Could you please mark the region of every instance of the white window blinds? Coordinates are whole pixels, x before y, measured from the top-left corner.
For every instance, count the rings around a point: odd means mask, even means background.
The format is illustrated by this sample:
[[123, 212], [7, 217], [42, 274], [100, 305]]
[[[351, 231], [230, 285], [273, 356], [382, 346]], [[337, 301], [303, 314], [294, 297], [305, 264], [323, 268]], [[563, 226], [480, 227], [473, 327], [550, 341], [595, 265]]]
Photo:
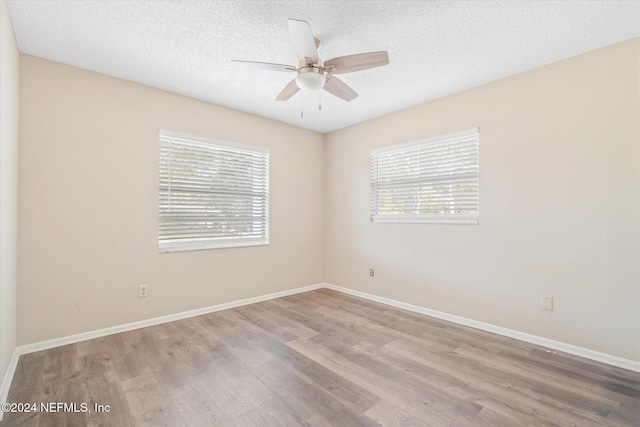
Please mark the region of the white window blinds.
[[165, 131], [160, 131], [159, 197], [159, 248], [161, 252], [258, 245], [268, 244], [269, 206], [269, 151], [263, 148], [247, 146]]
[[371, 195], [371, 220], [386, 222], [473, 223], [478, 223], [479, 203], [479, 137], [478, 128], [461, 132], [371, 151], [370, 155]]

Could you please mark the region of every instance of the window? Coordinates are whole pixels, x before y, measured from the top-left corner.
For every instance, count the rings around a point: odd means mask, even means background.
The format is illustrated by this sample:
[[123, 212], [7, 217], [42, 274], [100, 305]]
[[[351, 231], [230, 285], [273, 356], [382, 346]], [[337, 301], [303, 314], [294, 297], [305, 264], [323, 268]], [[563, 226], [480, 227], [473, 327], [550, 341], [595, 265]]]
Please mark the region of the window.
[[269, 151], [265, 149], [165, 131], [160, 131], [159, 198], [159, 246], [160, 252], [261, 245], [268, 245], [269, 201]]
[[465, 223], [478, 223], [479, 199], [479, 137], [478, 128], [466, 131], [371, 151], [370, 156], [371, 190], [371, 221], [390, 222]]

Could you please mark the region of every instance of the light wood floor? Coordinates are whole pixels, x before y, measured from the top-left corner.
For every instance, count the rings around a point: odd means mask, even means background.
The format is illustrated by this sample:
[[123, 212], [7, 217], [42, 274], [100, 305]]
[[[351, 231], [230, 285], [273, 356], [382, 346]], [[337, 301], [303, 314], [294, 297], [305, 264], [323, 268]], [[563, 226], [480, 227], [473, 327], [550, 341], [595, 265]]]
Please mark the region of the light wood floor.
[[2, 426], [121, 426], [144, 425], [191, 426], [294, 426], [298, 425], [343, 426], [395, 425], [440, 426], [640, 426], [640, 374], [559, 353], [532, 345], [323, 289], [21, 356], [9, 397], [9, 402], [67, 402], [110, 405], [110, 413], [70, 413], [6, 414]]

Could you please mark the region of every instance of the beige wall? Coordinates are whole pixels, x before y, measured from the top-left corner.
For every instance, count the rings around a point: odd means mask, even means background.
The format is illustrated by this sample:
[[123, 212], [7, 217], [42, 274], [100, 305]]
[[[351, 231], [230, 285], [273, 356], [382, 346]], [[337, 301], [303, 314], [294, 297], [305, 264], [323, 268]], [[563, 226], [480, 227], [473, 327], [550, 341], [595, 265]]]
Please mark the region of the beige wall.
[[[326, 138], [325, 167], [326, 276], [330, 283], [634, 360], [640, 362], [640, 134], [639, 130], [640, 108], [639, 80], [640, 38], [570, 59], [329, 134]], [[381, 224], [368, 222], [369, 150], [461, 130], [480, 127], [480, 225]], [[555, 297], [555, 310], [550, 312], [539, 309], [541, 293]], [[375, 277], [368, 276], [370, 266], [375, 269]]]
[[[339, 285], [638, 361], [640, 355], [640, 178], [640, 39], [636, 39], [322, 136], [309, 131], [125, 81], [24, 55], [20, 67], [20, 155], [18, 343], [25, 344], [326, 281]], [[160, 128], [266, 147], [271, 150], [271, 246], [157, 254], [157, 133]], [[481, 225], [373, 224], [368, 221], [369, 153], [371, 149], [466, 129], [481, 127]], [[555, 296], [555, 310], [549, 313], [538, 308], [542, 293]], [[149, 283], [150, 297], [137, 299], [137, 285]], [[375, 268], [375, 278], [368, 277], [369, 267]]]
[[[25, 344], [323, 282], [323, 278], [323, 176], [323, 135], [310, 131], [107, 76], [25, 55], [20, 63], [20, 154], [18, 343]], [[159, 254], [157, 246], [158, 212], [158, 130], [162, 129], [270, 148], [271, 152], [271, 217], [269, 246]], [[137, 298], [138, 284], [149, 284], [149, 297]]]
[[16, 344], [16, 291], [17, 217], [18, 201], [17, 197], [18, 183], [18, 116], [19, 56], [11, 23], [5, 1], [0, 1], [0, 386], [4, 377], [12, 357]]

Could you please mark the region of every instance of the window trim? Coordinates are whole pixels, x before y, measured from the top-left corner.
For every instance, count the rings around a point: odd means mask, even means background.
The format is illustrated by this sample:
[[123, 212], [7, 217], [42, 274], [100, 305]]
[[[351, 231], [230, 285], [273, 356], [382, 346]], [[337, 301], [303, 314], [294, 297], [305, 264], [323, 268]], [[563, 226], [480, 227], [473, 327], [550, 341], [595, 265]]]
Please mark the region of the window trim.
[[[375, 223], [415, 223], [438, 224], [479, 224], [479, 199], [480, 177], [479, 164], [480, 166], [480, 141], [479, 128], [472, 128], [466, 130], [432, 137], [401, 144], [384, 147], [370, 151], [370, 208], [369, 214], [370, 222]], [[477, 152], [478, 178], [477, 176], [478, 190], [478, 215], [458, 214], [406, 214], [384, 215], [373, 215], [376, 197], [373, 193], [374, 189], [373, 174], [373, 158], [379, 155], [390, 152], [407, 150], [413, 147], [422, 146], [453, 139], [469, 137], [476, 135], [478, 147]]]
[[[260, 153], [266, 154], [266, 197], [265, 201], [266, 205], [264, 221], [266, 226], [264, 237], [254, 238], [245, 238], [231, 237], [212, 240], [208, 240], [204, 238], [200, 241], [186, 241], [162, 242], [160, 239], [160, 209], [158, 211], [158, 249], [160, 253], [201, 250], [230, 248], [269, 245], [270, 199], [270, 188], [269, 184], [270, 166], [270, 150], [263, 147], [253, 146], [227, 141], [160, 129], [158, 139], [159, 143], [162, 143], [162, 138], [167, 138], [222, 147], [230, 148], [238, 152], [244, 151], [251, 154]], [[158, 170], [158, 177], [160, 181], [160, 170]], [[159, 196], [161, 191], [159, 187]], [[160, 199], [158, 205], [160, 207]]]

